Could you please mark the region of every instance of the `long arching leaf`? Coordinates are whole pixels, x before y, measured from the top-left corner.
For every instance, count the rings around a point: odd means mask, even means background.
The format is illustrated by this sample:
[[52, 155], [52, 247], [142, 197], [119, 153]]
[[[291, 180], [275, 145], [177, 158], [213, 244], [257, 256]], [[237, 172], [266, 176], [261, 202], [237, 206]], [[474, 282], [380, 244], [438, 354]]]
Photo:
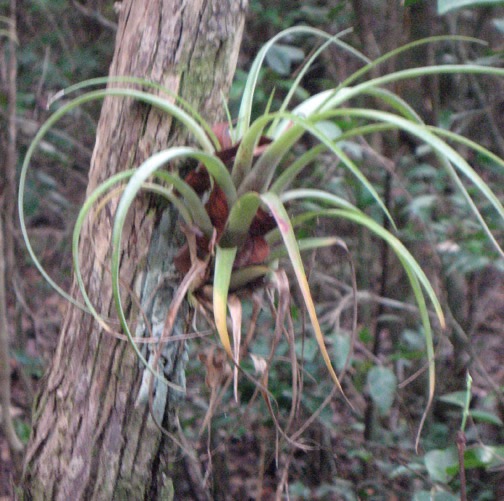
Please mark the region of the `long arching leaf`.
[[167, 95], [173, 100], [192, 117], [196, 119], [199, 124], [205, 131], [213, 143], [216, 150], [220, 148], [220, 144], [211, 127], [205, 119], [198, 113], [197, 109], [181, 96], [175, 92], [155, 82], [140, 77], [126, 76], [107, 76], [94, 78], [79, 82], [59, 91], [52, 96], [48, 104], [48, 108], [54, 103], [60, 99], [68, 96], [78, 91], [92, 87], [115, 84], [133, 84], [141, 86], [143, 88], [153, 89]]
[[419, 435], [427, 413], [433, 400], [435, 384], [434, 346], [431, 325], [423, 291], [425, 291], [433, 306], [442, 329], [446, 326], [445, 318], [439, 301], [430, 283], [423, 270], [405, 247], [396, 237], [365, 214], [359, 211], [342, 209], [324, 209], [326, 210], [313, 211], [302, 214], [297, 219], [298, 224], [320, 217], [330, 217], [343, 218], [365, 227], [387, 242], [398, 258], [409, 279], [419, 310], [424, 332], [427, 353], [429, 380], [429, 395], [428, 404], [421, 421]]
[[205, 232], [208, 236], [212, 236], [213, 228], [209, 218], [201, 202], [193, 189], [177, 176], [164, 171], [158, 170], [166, 163], [178, 158], [188, 157], [195, 158], [204, 162], [214, 158], [203, 152], [191, 148], [179, 147], [162, 151], [150, 157], [134, 172], [125, 188], [116, 210], [112, 235], [111, 269], [112, 281], [112, 290], [117, 314], [122, 328], [139, 359], [152, 374], [166, 383], [165, 378], [150, 367], [134, 341], [126, 317], [122, 304], [120, 290], [119, 269], [120, 265], [122, 233], [127, 214], [137, 194], [142, 188], [144, 182], [155, 173], [160, 177], [174, 186], [186, 200], [190, 208], [192, 217], [201, 230]]
[[[383, 201], [372, 184], [364, 175], [357, 165], [344, 152], [336, 143], [328, 137], [316, 126], [319, 116], [315, 117], [312, 121], [293, 114], [282, 114], [289, 117], [294, 125], [272, 143], [255, 163], [253, 168], [246, 177], [238, 189], [239, 195], [251, 190], [261, 192], [267, 190], [271, 182], [278, 164], [304, 132], [308, 132], [326, 146], [358, 180], [371, 195], [394, 227], [395, 224]], [[332, 116], [327, 113], [319, 115], [321, 117]], [[271, 116], [264, 118], [271, 120]], [[260, 121], [256, 120], [253, 126]], [[335, 109], [332, 113], [339, 111]]]
[[[329, 115], [338, 115], [360, 117], [389, 123], [418, 138], [428, 145], [445, 160], [444, 165], [452, 179], [457, 185], [483, 229], [499, 254], [504, 257], [504, 251], [490, 230], [486, 222], [473, 201], [466, 188], [456, 173], [452, 165], [468, 178], [482, 195], [490, 202], [503, 221], [504, 219], [504, 207], [496, 195], [463, 157], [444, 141], [435, 134], [427, 127], [422, 124], [418, 124], [404, 118], [391, 113], [367, 109], [350, 108], [334, 110]], [[321, 115], [325, 117], [326, 113]]]
[[286, 248], [300, 289], [308, 312], [318, 345], [327, 368], [335, 384], [344, 396], [344, 393], [339, 380], [335, 372], [325, 345], [323, 334], [320, 327], [313, 300], [310, 291], [299, 249], [290, 219], [285, 209], [278, 196], [273, 193], [266, 193], [260, 196], [263, 201], [269, 208], [276, 221], [284, 242]]
[[108, 96], [131, 97], [156, 106], [180, 120], [197, 139], [205, 150], [212, 154], [215, 150], [206, 133], [191, 116], [175, 105], [168, 101], [144, 92], [136, 91], [129, 89], [107, 89], [89, 93], [79, 97], [66, 104], [54, 112], [41, 127], [31, 142], [23, 162], [20, 173], [18, 199], [18, 209], [21, 232], [30, 257], [41, 274], [58, 293], [73, 304], [81, 308], [85, 307], [76, 301], [54, 282], [42, 266], [33, 249], [27, 230], [25, 221], [24, 202], [26, 187], [26, 179], [33, 155], [44, 137], [59, 120], [73, 109], [90, 101], [103, 99]]
[[[245, 87], [243, 93], [237, 122], [235, 142], [241, 139], [247, 130], [250, 124], [255, 89], [258, 81], [260, 71], [267, 53], [276, 42], [285, 37], [302, 34], [318, 36], [325, 39], [329, 39], [364, 62], [369, 63], [369, 59], [352, 47], [338, 39], [338, 36], [334, 37], [320, 30], [306, 26], [297, 26], [287, 29], [281, 32], [267, 42], [260, 50], [255, 59], [249, 72]], [[348, 30], [344, 30], [339, 36], [346, 34]]]
[[[110, 189], [126, 181], [134, 174], [135, 170], [133, 169], [112, 176], [99, 186], [88, 196], [79, 212], [74, 228], [72, 242], [72, 247], [74, 270], [77, 283], [84, 301], [85, 306], [73, 300], [74, 305], [90, 313], [105, 331], [110, 332], [111, 330], [106, 320], [98, 312], [89, 298], [82, 275], [80, 265], [80, 261], [79, 242], [83, 224], [91, 210], [99, 199], [106, 194], [110, 193]], [[190, 215], [182, 201], [177, 198], [170, 189], [163, 186], [150, 183], [144, 183], [142, 189], [156, 193], [164, 197], [177, 208], [183, 219], [189, 225], [193, 223]]]
[[[308, 60], [303, 65], [302, 69], [298, 72], [296, 77], [281, 105], [278, 111], [281, 112], [287, 111], [289, 105], [303, 78], [310, 69], [315, 61], [326, 48], [346, 33], [342, 32], [324, 42], [317, 50], [315, 50]], [[278, 124], [278, 118], [271, 125], [270, 131], [266, 134], [270, 137]], [[352, 30], [346, 30], [347, 33]]]
[[[327, 237], [309, 237], [297, 240], [297, 244], [300, 252], [319, 249], [327, 247], [331, 247], [335, 245], [339, 245], [342, 240], [337, 237], [325, 236]], [[285, 246], [281, 246], [271, 250], [271, 251], [267, 261], [272, 262], [283, 257], [288, 256], [288, 252]]]

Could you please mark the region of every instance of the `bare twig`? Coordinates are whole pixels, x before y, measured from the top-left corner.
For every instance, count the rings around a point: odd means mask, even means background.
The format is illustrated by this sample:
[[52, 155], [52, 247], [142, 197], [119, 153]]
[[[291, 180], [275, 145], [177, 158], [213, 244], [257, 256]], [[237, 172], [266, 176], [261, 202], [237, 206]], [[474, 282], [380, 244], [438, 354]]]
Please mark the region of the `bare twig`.
[[111, 21], [104, 16], [96, 10], [92, 10], [87, 8], [80, 3], [75, 0], [72, 0], [72, 5], [84, 16], [94, 20], [98, 23], [105, 28], [116, 32], [118, 27], [117, 23]]
[[366, 49], [372, 59], [377, 58], [380, 54], [380, 50], [371, 27], [372, 13], [370, 6], [365, 0], [353, 0], [352, 5], [357, 21], [356, 31], [358, 34], [362, 44]]
[[461, 488], [460, 497], [460, 501], [467, 501], [466, 486], [466, 479], [465, 470], [464, 455], [466, 443], [466, 439], [465, 434], [462, 430], [458, 430], [456, 437], [456, 443], [458, 452], [459, 466], [459, 475]]
[[55, 16], [52, 11], [47, 2], [43, 2], [42, 0], [36, 0], [36, 2], [44, 13], [47, 19], [59, 41], [63, 50], [68, 58], [69, 63], [72, 65], [72, 72], [75, 68], [73, 67], [75, 58], [72, 55], [72, 50], [67, 41], [66, 36], [72, 40], [74, 46], [77, 46], [73, 34], [70, 30], [65, 31], [60, 28], [60, 24]]
[[[499, 156], [504, 157], [504, 138], [500, 131], [496, 121], [496, 116], [492, 107], [488, 101], [487, 94], [480, 84], [478, 80], [474, 75], [468, 74], [467, 77], [478, 103], [486, 113], [490, 132], [493, 137]], [[469, 58], [467, 49], [464, 43], [460, 42], [457, 45], [457, 49], [463, 61], [467, 61]]]

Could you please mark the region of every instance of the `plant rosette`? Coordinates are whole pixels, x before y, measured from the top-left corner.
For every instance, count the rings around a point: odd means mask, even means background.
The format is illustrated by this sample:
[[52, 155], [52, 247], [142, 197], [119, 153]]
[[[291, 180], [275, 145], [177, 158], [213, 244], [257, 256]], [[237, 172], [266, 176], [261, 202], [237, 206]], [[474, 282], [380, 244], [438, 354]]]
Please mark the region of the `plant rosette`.
[[[133, 338], [121, 303], [119, 269], [122, 232], [128, 210], [141, 190], [149, 190], [162, 196], [178, 209], [186, 241], [173, 262], [182, 277], [176, 304], [189, 297], [191, 305], [209, 310], [223, 348], [237, 369], [239, 364], [241, 317], [240, 297], [246, 292], [274, 283], [280, 291], [278, 274], [279, 258], [285, 257], [290, 264], [324, 362], [335, 385], [341, 388], [324, 340], [301, 257], [302, 251], [343, 244], [337, 236], [298, 237], [298, 230], [322, 217], [344, 219], [368, 230], [389, 245], [403, 267], [417, 304], [425, 338], [429, 379], [429, 397], [420, 430], [433, 398], [435, 379], [433, 337], [427, 298], [442, 329], [445, 323], [441, 305], [423, 270], [396, 235], [394, 222], [376, 188], [356, 162], [345, 153], [344, 143], [362, 136], [399, 129], [427, 145], [438, 158], [499, 254], [504, 254], [464, 183], [464, 178], [469, 180], [474, 191], [489, 202], [500, 218], [504, 221], [504, 209], [497, 197], [472, 167], [450, 144], [459, 144], [489, 158], [502, 168], [503, 161], [479, 145], [459, 135], [425, 124], [407, 102], [386, 88], [389, 83], [430, 75], [462, 73], [480, 75], [504, 76], [504, 69], [472, 64], [428, 66], [397, 71], [375, 78], [365, 78], [373, 68], [398, 55], [420, 45], [449, 39], [473, 43], [477, 41], [463, 37], [435, 37], [410, 43], [371, 61], [340, 39], [346, 32], [333, 36], [309, 27], [295, 27], [283, 31], [266, 43], [255, 59], [249, 72], [236, 121], [211, 126], [185, 101], [154, 84], [132, 77], [102, 78], [81, 83], [61, 92], [54, 100], [83, 89], [88, 91], [59, 108], [42, 127], [31, 144], [24, 161], [20, 180], [19, 209], [22, 231], [30, 254], [43, 275], [56, 290], [75, 305], [89, 311], [104, 328], [111, 329], [89, 300], [79, 268], [79, 239], [83, 223], [93, 206], [105, 197], [120, 194], [111, 239], [111, 269], [114, 298], [121, 326], [140, 359], [157, 378], [164, 380], [146, 361]], [[157, 108], [173, 116], [192, 134], [196, 147], [177, 146], [155, 153], [137, 168], [118, 173], [98, 186], [85, 202], [78, 216], [73, 237], [73, 252], [76, 277], [84, 300], [82, 305], [55, 284], [40, 264], [30, 244], [24, 221], [24, 190], [27, 171], [34, 151], [48, 130], [66, 113], [79, 105], [109, 96], [129, 97]], [[269, 50], [283, 38], [297, 36], [317, 37], [323, 41], [303, 64], [279, 109], [271, 110], [272, 97], [263, 113], [252, 122], [252, 110], [259, 74]], [[293, 181], [324, 153], [328, 153], [360, 183], [391, 222], [392, 232], [346, 199], [317, 187], [292, 189]], [[363, 66], [334, 88], [316, 94], [288, 110], [305, 73], [331, 43], [359, 59]], [[169, 164], [186, 159], [196, 160], [199, 165], [184, 178], [166, 169]], [[352, 107], [352, 103], [361, 96], [372, 96], [388, 110]], [[308, 133], [316, 144], [295, 156], [293, 147]], [[152, 88], [156, 93], [121, 87], [126, 84]], [[233, 325], [233, 346], [228, 330], [228, 311]], [[105, 84], [109, 88], [89, 91], [90, 87]], [[337, 126], [346, 119], [344, 132]], [[277, 320], [287, 318], [278, 312]]]

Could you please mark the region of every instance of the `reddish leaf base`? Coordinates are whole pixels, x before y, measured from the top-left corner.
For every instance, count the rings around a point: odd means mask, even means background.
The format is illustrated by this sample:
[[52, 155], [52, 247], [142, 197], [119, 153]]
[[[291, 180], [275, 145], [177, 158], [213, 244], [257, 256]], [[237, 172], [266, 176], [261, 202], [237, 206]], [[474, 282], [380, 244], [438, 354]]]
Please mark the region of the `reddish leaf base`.
[[[212, 182], [206, 168], [201, 164], [186, 176], [185, 181], [201, 198], [211, 189], [205, 208], [216, 232], [216, 240], [217, 244], [222, 235], [229, 215], [229, 207], [224, 192], [217, 184]], [[274, 218], [263, 209], [259, 208], [251, 224], [247, 237], [239, 248], [235, 260], [234, 269], [259, 264], [265, 261], [269, 254], [269, 247], [264, 236], [276, 226]], [[235, 158], [239, 144], [232, 145], [227, 124], [220, 123], [214, 126], [213, 130], [217, 137], [222, 149], [216, 154], [230, 169]], [[192, 264], [188, 245], [186, 243], [180, 250], [174, 260], [176, 268], [181, 274], [187, 273]], [[211, 252], [209, 239], [204, 236], [200, 235], [196, 237], [197, 257], [203, 260]], [[271, 141], [263, 136], [259, 142], [257, 155]]]

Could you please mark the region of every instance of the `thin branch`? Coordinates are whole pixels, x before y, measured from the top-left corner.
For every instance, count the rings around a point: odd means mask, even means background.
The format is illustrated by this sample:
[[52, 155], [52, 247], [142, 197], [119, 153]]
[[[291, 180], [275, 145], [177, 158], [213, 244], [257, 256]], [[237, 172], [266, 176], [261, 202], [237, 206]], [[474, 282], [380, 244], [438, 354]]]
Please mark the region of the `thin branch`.
[[116, 32], [118, 27], [117, 23], [111, 21], [105, 17], [99, 12], [96, 10], [92, 10], [87, 8], [75, 0], [72, 0], [72, 5], [84, 16], [94, 20], [98, 23], [105, 28]]
[[[499, 156], [504, 157], [504, 138], [501, 133], [496, 121], [496, 116], [492, 106], [489, 104], [487, 94], [480, 84], [477, 78], [473, 75], [469, 74], [467, 76], [477, 101], [481, 108], [486, 111], [489, 129], [495, 143]], [[464, 43], [457, 43], [457, 49], [463, 61], [469, 60], [468, 51]]]

